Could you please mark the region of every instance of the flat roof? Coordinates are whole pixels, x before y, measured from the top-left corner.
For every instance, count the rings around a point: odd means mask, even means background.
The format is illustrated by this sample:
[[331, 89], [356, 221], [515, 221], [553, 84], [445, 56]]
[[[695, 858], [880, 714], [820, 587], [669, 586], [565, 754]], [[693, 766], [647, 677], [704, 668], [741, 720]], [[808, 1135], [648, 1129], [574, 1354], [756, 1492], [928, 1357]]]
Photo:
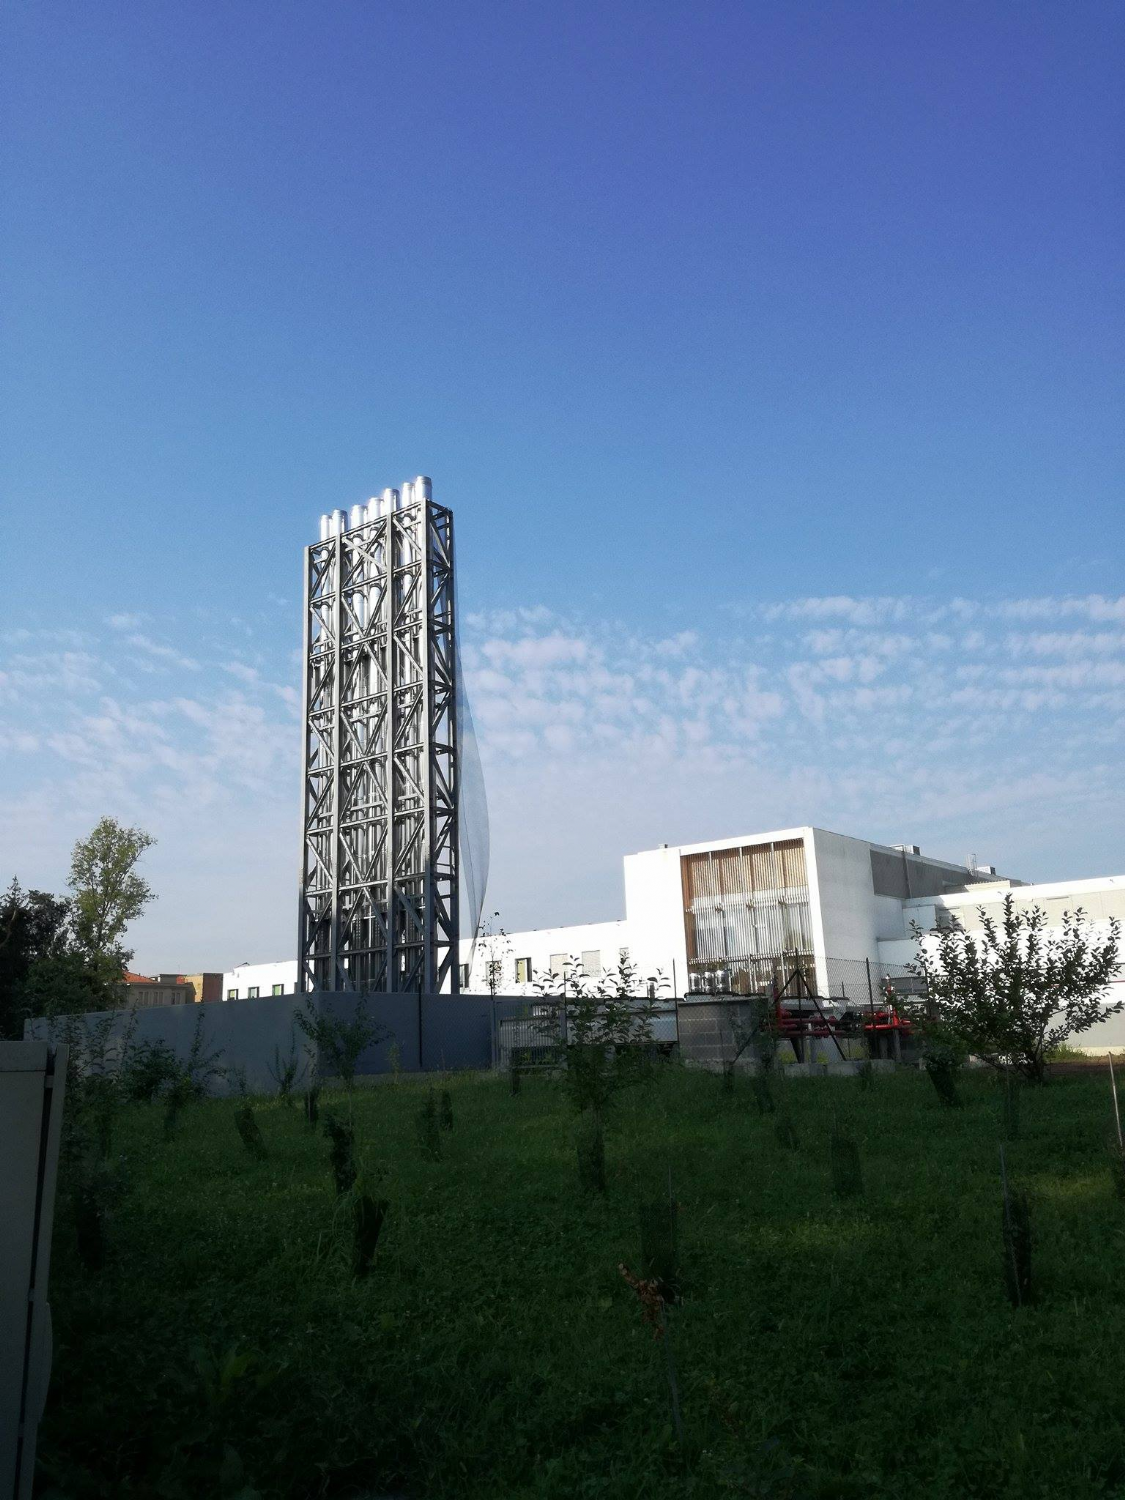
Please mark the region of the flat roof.
[[1036, 884], [1009, 883], [1002, 880], [970, 886], [962, 891], [948, 892], [935, 896], [910, 898], [903, 906], [918, 907], [936, 903], [976, 905], [1012, 894], [1018, 895], [1021, 900], [1029, 897], [1045, 899], [1095, 893], [1115, 889], [1125, 889], [1125, 874]]
[[[679, 845], [662, 845], [655, 848], [634, 852], [643, 854], [665, 852], [683, 854], [692, 854], [751, 845], [801, 839], [807, 834], [820, 834], [835, 838], [846, 839], [892, 855], [903, 853], [900, 848], [853, 835], [840, 833], [813, 825], [801, 825], [792, 827]], [[967, 865], [942, 859], [923, 853], [907, 856], [954, 871], [970, 872]]]

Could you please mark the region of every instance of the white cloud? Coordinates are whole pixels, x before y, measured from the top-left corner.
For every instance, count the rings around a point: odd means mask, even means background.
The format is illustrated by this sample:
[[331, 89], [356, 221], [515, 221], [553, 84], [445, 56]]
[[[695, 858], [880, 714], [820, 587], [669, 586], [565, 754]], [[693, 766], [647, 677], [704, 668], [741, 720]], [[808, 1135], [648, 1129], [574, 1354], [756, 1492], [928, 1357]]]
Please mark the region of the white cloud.
[[1101, 657], [1113, 655], [1125, 657], [1125, 633], [1114, 631], [1077, 631], [1072, 632], [1009, 633], [1004, 639], [1005, 649], [1012, 655], [1056, 656], [1074, 658], [1095, 655]]
[[223, 663], [223, 670], [244, 683], [251, 684], [258, 682], [260, 675], [257, 669], [238, 662]]
[[196, 660], [186, 656], [174, 648], [154, 641], [148, 637], [140, 634], [134, 634], [126, 637], [126, 644], [133, 647], [166, 666], [195, 672], [200, 670], [200, 663]]
[[[1122, 834], [1118, 773], [1125, 727], [1125, 639], [1114, 599], [988, 600], [838, 596], [755, 606], [722, 615], [734, 630], [665, 627], [643, 636], [611, 620], [584, 620], [533, 606], [479, 612], [463, 620], [462, 657], [486, 773], [494, 847], [492, 896], [510, 925], [620, 914], [620, 854], [630, 849], [810, 821], [892, 842], [913, 837], [955, 857], [972, 848], [1025, 876], [1098, 872], [1088, 861], [1110, 862]], [[60, 883], [69, 845], [105, 811], [151, 827], [160, 839], [161, 878], [174, 896], [144, 928], [148, 967], [212, 964], [292, 949], [292, 863], [297, 843], [300, 666], [286, 641], [264, 628], [249, 665], [231, 650], [226, 622], [178, 629], [168, 620], [144, 634], [123, 614], [101, 632], [13, 631], [0, 675], [0, 745], [7, 769], [0, 795], [0, 884], [15, 870], [45, 886]], [[189, 930], [195, 952], [173, 946]]]

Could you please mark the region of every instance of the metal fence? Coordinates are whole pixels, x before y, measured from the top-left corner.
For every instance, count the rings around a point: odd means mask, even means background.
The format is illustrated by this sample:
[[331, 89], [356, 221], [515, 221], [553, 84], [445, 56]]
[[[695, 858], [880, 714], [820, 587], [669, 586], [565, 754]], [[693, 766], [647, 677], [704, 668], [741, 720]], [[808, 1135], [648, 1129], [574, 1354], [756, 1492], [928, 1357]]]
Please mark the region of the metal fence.
[[828, 984], [826, 997], [841, 1000], [850, 1006], [878, 1007], [892, 996], [897, 1000], [921, 996], [924, 992], [924, 985], [906, 966], [887, 964], [870, 960], [846, 960], [829, 958], [824, 961]]
[[[501, 1068], [550, 1069], [564, 1065], [567, 1044], [573, 1039], [575, 1005], [560, 998], [546, 998], [521, 1002], [494, 1000], [495, 1065]], [[678, 1005], [675, 1001], [658, 1002], [651, 1010], [650, 1038], [656, 1048], [670, 1052], [679, 1042]]]

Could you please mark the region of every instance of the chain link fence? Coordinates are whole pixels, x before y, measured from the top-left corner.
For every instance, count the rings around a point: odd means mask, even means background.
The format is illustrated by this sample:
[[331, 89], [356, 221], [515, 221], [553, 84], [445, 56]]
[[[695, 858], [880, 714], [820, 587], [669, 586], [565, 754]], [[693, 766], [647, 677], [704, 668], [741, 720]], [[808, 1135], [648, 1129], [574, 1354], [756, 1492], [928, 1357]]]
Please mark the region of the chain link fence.
[[[713, 1070], [760, 1066], [763, 1048], [760, 1033], [768, 1034], [766, 1045], [780, 1064], [852, 1064], [869, 1058], [904, 1062], [916, 1060], [918, 1048], [912, 1018], [924, 986], [907, 967], [870, 961], [829, 959], [821, 966], [828, 992], [820, 994], [814, 967], [799, 960], [789, 967], [780, 959], [774, 963], [772, 982], [755, 995], [698, 992], [658, 1003], [651, 1027], [655, 1050]], [[521, 1001], [494, 1000], [494, 1067], [550, 1071], [564, 1066], [569, 1039], [568, 1002], [554, 996]]]

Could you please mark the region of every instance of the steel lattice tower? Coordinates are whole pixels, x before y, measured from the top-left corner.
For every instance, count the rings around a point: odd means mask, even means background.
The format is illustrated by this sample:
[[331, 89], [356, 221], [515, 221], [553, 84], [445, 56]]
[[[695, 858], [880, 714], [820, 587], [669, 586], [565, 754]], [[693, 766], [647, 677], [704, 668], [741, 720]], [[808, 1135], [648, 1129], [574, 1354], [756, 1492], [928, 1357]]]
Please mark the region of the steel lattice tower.
[[454, 608], [453, 513], [432, 501], [430, 480], [422, 477], [363, 505], [321, 518], [321, 539], [305, 553], [303, 834], [299, 930], [299, 987], [304, 990], [458, 992], [458, 810], [457, 661]]

